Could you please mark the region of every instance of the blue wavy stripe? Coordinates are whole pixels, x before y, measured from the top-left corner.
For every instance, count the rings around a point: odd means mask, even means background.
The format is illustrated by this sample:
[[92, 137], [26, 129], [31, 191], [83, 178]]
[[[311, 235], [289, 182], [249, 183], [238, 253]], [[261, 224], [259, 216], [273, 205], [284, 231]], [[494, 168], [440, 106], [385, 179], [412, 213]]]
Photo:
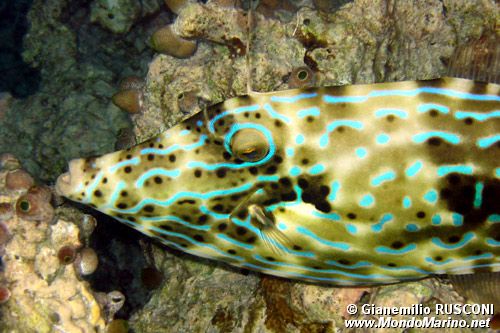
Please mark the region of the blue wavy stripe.
[[396, 177], [396, 173], [393, 171], [387, 171], [389, 172], [385, 172], [375, 177], [371, 180], [371, 185], [374, 186], [378, 186], [385, 182], [391, 181], [395, 179]]
[[387, 214], [383, 214], [380, 219], [379, 222], [371, 226], [371, 229], [375, 232], [380, 232], [382, 229], [384, 224], [393, 220], [394, 219], [394, 215], [390, 213], [385, 213]]
[[249, 244], [244, 243], [234, 239], [225, 234], [221, 233], [217, 233], [216, 236], [221, 239], [239, 247], [244, 248], [248, 250], [253, 250], [254, 248], [254, 246]]
[[163, 155], [167, 155], [173, 152], [181, 150], [185, 151], [189, 151], [202, 147], [205, 143], [208, 137], [207, 136], [202, 134], [197, 142], [191, 144], [183, 145], [178, 144], [174, 144], [165, 149], [153, 148], [145, 148], [140, 151], [140, 155], [150, 154]]
[[272, 118], [280, 120], [288, 124], [289, 123], [291, 122], [291, 119], [279, 113], [272, 108], [271, 105], [266, 103], [263, 107], [264, 109]]
[[287, 263], [276, 261], [270, 261], [259, 255], [252, 256], [257, 260], [264, 263], [281, 267], [289, 267], [306, 271], [315, 272], [325, 273], [330, 274], [335, 274], [352, 278], [362, 279], [366, 280], [393, 279], [393, 277], [381, 274], [359, 274], [347, 272], [341, 270], [331, 269], [316, 269], [305, 266]]
[[467, 261], [477, 260], [484, 259], [489, 259], [494, 258], [494, 255], [491, 253], [483, 253], [483, 254], [471, 256], [466, 257], [462, 258], [462, 260]]
[[299, 118], [303, 118], [309, 116], [319, 116], [321, 112], [319, 108], [317, 107], [313, 107], [309, 108], [300, 110], [296, 113]]
[[328, 197], [328, 200], [332, 202], [336, 200], [339, 190], [340, 192], [341, 186], [341, 185], [339, 181], [336, 180], [331, 183], [331, 191]]
[[[221, 250], [217, 247], [211, 244], [207, 244], [202, 242], [199, 242], [183, 234], [175, 232], [168, 231], [152, 226], [148, 226], [147, 229], [157, 232], [158, 233], [173, 237], [181, 238], [189, 242], [194, 245], [204, 248], [208, 248], [214, 251], [223, 256], [238, 260], [238, 261], [242, 261], [245, 259], [239, 256], [231, 255]], [[143, 226], [139, 226], [135, 229], [137, 229], [141, 231], [146, 230]], [[205, 253], [202, 257], [208, 257]], [[186, 249], [182, 248], [181, 251], [186, 251]]]
[[129, 160], [124, 160], [126, 161], [119, 162], [109, 167], [108, 170], [110, 173], [114, 173], [115, 172], [119, 169], [126, 166], [133, 165], [137, 165], [141, 162], [139, 157], [136, 157]]
[[384, 117], [388, 115], [393, 115], [403, 119], [407, 119], [408, 117], [408, 112], [404, 110], [398, 109], [379, 109], [375, 111], [375, 116], [378, 118]]
[[452, 144], [458, 144], [462, 141], [461, 140], [459, 136], [455, 134], [442, 131], [430, 131], [428, 132], [420, 133], [413, 136], [413, 141], [416, 143], [421, 143], [433, 137], [438, 137]]
[[255, 105], [245, 106], [229, 110], [227, 110], [217, 115], [209, 121], [208, 128], [210, 132], [214, 133], [215, 131], [214, 124], [220, 119], [226, 116], [226, 115], [242, 113], [247, 112], [253, 112], [258, 110], [261, 108], [260, 105], [256, 104]]
[[358, 121], [348, 120], [335, 120], [327, 125], [326, 129], [326, 133], [321, 136], [320, 139], [319, 144], [322, 148], [327, 146], [329, 142], [329, 134], [337, 128], [341, 126], [345, 126], [350, 127], [357, 130], [362, 130], [364, 126], [362, 122]]
[[488, 221], [492, 223], [496, 223], [500, 222], [500, 214], [493, 214], [488, 217]]
[[371, 98], [379, 97], [402, 96], [412, 97], [422, 93], [441, 95], [456, 98], [479, 101], [500, 101], [500, 97], [495, 95], [484, 95], [468, 93], [445, 88], [427, 87], [418, 88], [407, 90], [392, 89], [386, 90], [373, 90], [366, 95], [350, 96], [338, 96], [324, 95], [323, 100], [327, 103], [356, 103], [363, 102]]
[[453, 250], [458, 249], [464, 246], [474, 238], [475, 236], [474, 232], [467, 232], [458, 243], [454, 244], [447, 244], [441, 241], [442, 240], [438, 237], [434, 237], [431, 239], [432, 243], [439, 247], [444, 249]]
[[449, 258], [445, 260], [441, 261], [437, 261], [430, 257], [425, 257], [424, 260], [435, 265], [439, 265], [439, 266], [447, 264], [453, 261], [453, 259]]
[[471, 265], [456, 267], [449, 270], [447, 271], [451, 272], [456, 271], [469, 270], [477, 268], [490, 267], [488, 268], [499, 267], [500, 265], [500, 263], [489, 263], [487, 264], [483, 264]]
[[450, 113], [449, 112], [449, 108], [443, 105], [432, 103], [424, 103], [426, 104], [421, 104], [417, 107], [417, 111], [420, 113], [424, 113], [429, 111], [432, 110], [436, 110], [441, 113], [446, 114]]
[[437, 172], [438, 176], [443, 177], [441, 176], [445, 176], [450, 173], [455, 173], [453, 172], [469, 175], [473, 174], [473, 168], [472, 166], [462, 165], [446, 165], [438, 167]]
[[294, 103], [300, 100], [305, 99], [313, 98], [317, 96], [319, 94], [315, 93], [302, 93], [304, 94], [299, 94], [292, 96], [271, 96], [270, 100], [273, 102], [290, 103]]
[[369, 262], [365, 261], [360, 261], [355, 264], [350, 265], [342, 264], [334, 260], [326, 260], [325, 263], [329, 265], [330, 265], [347, 269], [355, 269], [365, 267], [369, 267], [373, 266], [373, 264]]
[[330, 246], [330, 247], [344, 251], [348, 251], [351, 247], [349, 244], [341, 242], [334, 242], [321, 238], [308, 229], [302, 226], [298, 226], [297, 228], [296, 226], [296, 231], [306, 236], [311, 238], [324, 245]]
[[500, 116], [500, 110], [496, 110], [488, 113], [473, 112], [463, 111], [459, 111], [455, 112], [455, 117], [460, 120], [467, 118], [471, 118], [480, 121], [484, 121], [493, 118], [499, 118]]
[[489, 147], [500, 140], [500, 134], [496, 134], [491, 136], [482, 138], [477, 140], [477, 145], [481, 148], [487, 148]]
[[407, 168], [405, 172], [408, 177], [412, 177], [422, 170], [423, 166], [423, 165], [422, 161], [419, 160], [415, 162], [412, 165]]
[[405, 254], [410, 252], [416, 249], [417, 247], [415, 243], [412, 243], [400, 249], [394, 249], [387, 247], [383, 246], [379, 246], [375, 248], [376, 253], [395, 255]]
[[497, 247], [500, 246], [500, 241], [496, 241], [495, 239], [491, 238], [486, 238], [486, 243], [491, 246]]
[[192, 192], [182, 191], [177, 193], [169, 199], [163, 200], [159, 200], [151, 198], [146, 198], [140, 201], [137, 205], [132, 208], [128, 209], [113, 209], [114, 211], [122, 213], [136, 213], [142, 209], [145, 205], [150, 204], [158, 205], [164, 207], [166, 207], [172, 204], [178, 200], [185, 197], [190, 198], [195, 198], [204, 200], [212, 198], [218, 196], [226, 196], [243, 192], [247, 191], [253, 187], [253, 183], [248, 183], [238, 187], [230, 188], [229, 189], [217, 190], [205, 193]]
[[340, 221], [341, 219], [340, 215], [336, 213], [331, 213], [327, 214], [316, 211], [313, 211], [311, 214], [314, 216], [327, 219], [334, 221]]
[[160, 175], [163, 176], [171, 177], [175, 178], [179, 176], [181, 172], [179, 169], [171, 170], [166, 169], [162, 168], [154, 168], [147, 171], [140, 176], [137, 180], [135, 184], [136, 189], [137, 188], [142, 188], [146, 180], [152, 177]]
[[195, 225], [188, 222], [176, 216], [170, 215], [164, 215], [164, 216], [142, 217], [140, 219], [141, 221], [146, 222], [150, 222], [159, 223], [171, 221], [181, 224], [191, 229], [198, 230], [202, 230], [207, 231], [211, 229], [211, 226], [207, 225]]
[[433, 189], [430, 190], [424, 194], [423, 198], [428, 202], [434, 204], [437, 202], [438, 198], [438, 194], [437, 190]]
[[[366, 283], [365, 281], [361, 281], [357, 282], [350, 279], [343, 279], [331, 277], [321, 277], [310, 275], [292, 272], [288, 271], [278, 270], [267, 268], [258, 265], [247, 263], [245, 263], [240, 266], [261, 271], [268, 272], [275, 275], [289, 278], [302, 279], [317, 281], [330, 282], [330, 283], [334, 282], [340, 285], [351, 286], [361, 285], [365, 285]], [[392, 281], [397, 281], [397, 279], [393, 279]]]
[[121, 180], [122, 181], [119, 181], [113, 190], [113, 191], [109, 197], [109, 199], [106, 205], [101, 208], [104, 209], [108, 209], [111, 207], [115, 207], [116, 205], [116, 203], [119, 198], [121, 191], [125, 188], [127, 183], [125, 181]]

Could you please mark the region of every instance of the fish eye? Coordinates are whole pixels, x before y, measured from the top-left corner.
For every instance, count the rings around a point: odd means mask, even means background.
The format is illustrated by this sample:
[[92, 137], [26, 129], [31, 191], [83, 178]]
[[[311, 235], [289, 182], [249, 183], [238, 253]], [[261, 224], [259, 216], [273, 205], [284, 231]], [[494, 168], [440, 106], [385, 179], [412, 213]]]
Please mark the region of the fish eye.
[[230, 147], [233, 155], [238, 158], [244, 161], [251, 162], [255, 162], [260, 160], [264, 158], [268, 153], [270, 148], [269, 143], [265, 136], [259, 131], [255, 129], [250, 128], [246, 128], [238, 131], [234, 134], [231, 140]]
[[28, 200], [24, 199], [22, 200], [20, 200], [20, 202], [18, 204], [19, 209], [23, 212], [28, 212], [30, 210], [31, 206], [30, 202]]

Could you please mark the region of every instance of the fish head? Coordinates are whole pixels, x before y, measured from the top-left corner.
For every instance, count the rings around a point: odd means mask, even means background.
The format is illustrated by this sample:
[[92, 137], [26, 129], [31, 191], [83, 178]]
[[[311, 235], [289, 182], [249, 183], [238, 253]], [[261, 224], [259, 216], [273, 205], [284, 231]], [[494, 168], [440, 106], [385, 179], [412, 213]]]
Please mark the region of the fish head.
[[69, 171], [58, 178], [55, 192], [70, 199], [90, 206], [174, 247], [188, 248], [201, 242], [208, 243], [217, 240], [211, 238], [216, 233], [223, 233], [242, 244], [256, 243], [262, 230], [273, 229], [276, 220], [272, 212], [276, 207], [267, 208], [283, 200], [297, 200], [292, 187], [292, 181], [285, 172], [284, 143], [291, 134], [283, 119], [277, 119], [264, 109], [264, 105], [254, 104], [241, 97], [208, 108], [152, 139], [131, 148], [96, 157], [76, 159], [69, 162]]

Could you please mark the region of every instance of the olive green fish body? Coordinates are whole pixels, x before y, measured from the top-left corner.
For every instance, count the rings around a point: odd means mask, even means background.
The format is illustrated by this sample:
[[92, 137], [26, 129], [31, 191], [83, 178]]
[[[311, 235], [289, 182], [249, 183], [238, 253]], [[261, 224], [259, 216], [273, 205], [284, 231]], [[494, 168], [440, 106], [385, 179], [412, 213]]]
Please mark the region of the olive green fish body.
[[70, 164], [70, 172], [60, 177], [56, 186], [58, 191], [69, 198], [89, 205], [175, 248], [200, 256], [223, 261], [236, 266], [284, 277], [342, 285], [361, 285], [384, 284], [416, 279], [434, 274], [462, 274], [480, 271], [500, 272], [500, 86], [461, 79], [443, 78], [436, 80], [387, 83], [273, 92], [233, 98], [196, 115], [153, 139], [129, 149], [94, 158], [74, 160]]

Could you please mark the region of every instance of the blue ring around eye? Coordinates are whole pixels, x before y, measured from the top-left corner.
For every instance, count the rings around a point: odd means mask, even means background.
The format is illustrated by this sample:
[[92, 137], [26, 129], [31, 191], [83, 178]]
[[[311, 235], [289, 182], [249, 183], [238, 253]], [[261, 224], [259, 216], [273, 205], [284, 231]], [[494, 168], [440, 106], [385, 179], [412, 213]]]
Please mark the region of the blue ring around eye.
[[276, 148], [271, 132], [264, 126], [252, 123], [244, 123], [240, 124], [236, 123], [238, 124], [233, 124], [230, 130], [226, 135], [224, 141], [224, 147], [230, 154], [234, 156], [234, 155], [230, 146], [231, 140], [234, 135], [240, 130], [249, 128], [257, 130], [262, 133], [267, 140], [269, 145], [269, 150], [266, 156], [258, 161], [250, 162], [243, 163], [250, 166], [259, 165], [267, 162], [276, 152]]

